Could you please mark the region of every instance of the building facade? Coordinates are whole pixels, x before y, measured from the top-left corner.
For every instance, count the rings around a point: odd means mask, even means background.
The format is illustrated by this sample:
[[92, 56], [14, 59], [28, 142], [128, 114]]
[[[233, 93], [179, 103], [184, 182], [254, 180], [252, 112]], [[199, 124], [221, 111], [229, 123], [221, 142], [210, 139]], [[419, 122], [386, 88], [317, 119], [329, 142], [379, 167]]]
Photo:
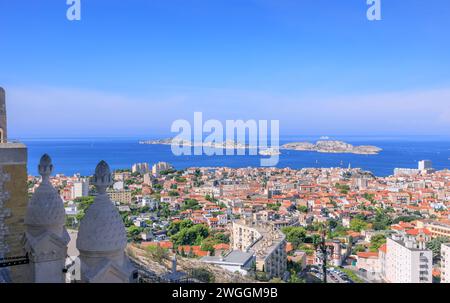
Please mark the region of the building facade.
[[450, 283], [450, 243], [446, 243], [441, 245], [441, 283]]
[[158, 162], [157, 164], [153, 165], [152, 170], [152, 174], [155, 176], [159, 176], [160, 172], [169, 170], [173, 168], [174, 167], [170, 164], [166, 162]]
[[132, 173], [134, 173], [145, 174], [149, 172], [149, 164], [147, 163], [136, 163], [132, 165]]
[[[21, 242], [25, 229], [24, 223], [28, 200], [27, 181], [27, 161], [28, 154], [26, 146], [20, 143], [12, 143], [8, 141], [7, 132], [7, 123], [5, 97], [5, 91], [0, 87], [0, 134], [1, 138], [0, 145], [0, 258], [7, 257], [20, 257], [26, 255]], [[4, 269], [0, 269], [0, 279], [10, 280], [20, 282], [25, 282], [29, 281], [29, 277], [26, 265], [20, 265]]]
[[268, 278], [277, 277], [283, 277], [287, 269], [287, 260], [285, 235], [281, 231], [274, 229], [271, 224], [257, 223], [251, 220], [241, 220], [233, 222], [232, 246], [234, 250], [239, 250], [245, 252], [250, 252], [254, 254], [255, 260], [256, 270], [263, 272], [265, 272]]
[[387, 238], [385, 267], [387, 267], [381, 271], [385, 273], [385, 278], [386, 282], [395, 283], [432, 283], [432, 251], [426, 248], [426, 243], [430, 238], [427, 234], [420, 233], [417, 235], [409, 235], [405, 233], [397, 233]]
[[123, 191], [108, 191], [108, 195], [110, 199], [114, 202], [117, 202], [123, 204], [131, 204], [132, 200], [132, 195], [131, 191], [125, 190], [121, 190]]
[[87, 179], [80, 179], [80, 180], [73, 183], [72, 192], [72, 198], [74, 199], [82, 197], [87, 197], [89, 194], [89, 180]]
[[450, 238], [450, 225], [444, 223], [438, 222], [431, 220], [421, 220], [417, 221], [417, 227], [420, 228], [424, 228], [428, 229], [431, 233], [432, 238], [443, 237]]

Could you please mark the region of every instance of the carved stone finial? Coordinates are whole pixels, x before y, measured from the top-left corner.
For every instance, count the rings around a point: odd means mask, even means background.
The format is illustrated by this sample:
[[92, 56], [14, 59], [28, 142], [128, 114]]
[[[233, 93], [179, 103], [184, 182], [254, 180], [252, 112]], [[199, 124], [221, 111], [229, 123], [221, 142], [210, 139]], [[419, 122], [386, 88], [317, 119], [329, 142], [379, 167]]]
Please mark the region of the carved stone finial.
[[105, 194], [106, 192], [107, 187], [112, 185], [113, 181], [112, 182], [112, 177], [109, 165], [104, 161], [102, 160], [97, 166], [95, 172], [95, 174], [93, 178], [93, 185], [96, 186], [97, 190], [99, 194]]
[[43, 181], [47, 181], [52, 173], [53, 171], [53, 166], [52, 161], [49, 155], [47, 154], [45, 154], [41, 157], [40, 162], [38, 167], [39, 173], [43, 179]]

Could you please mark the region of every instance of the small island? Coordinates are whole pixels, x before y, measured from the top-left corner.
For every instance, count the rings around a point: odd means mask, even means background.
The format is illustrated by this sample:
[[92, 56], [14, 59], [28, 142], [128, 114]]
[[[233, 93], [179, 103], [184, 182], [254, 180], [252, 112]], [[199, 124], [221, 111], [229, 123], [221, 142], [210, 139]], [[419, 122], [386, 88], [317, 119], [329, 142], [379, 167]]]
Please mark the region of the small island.
[[355, 146], [348, 143], [341, 141], [325, 140], [327, 141], [321, 140], [323, 141], [318, 141], [314, 144], [309, 142], [299, 142], [289, 143], [282, 146], [281, 145], [281, 149], [287, 150], [304, 151], [313, 151], [323, 153], [349, 153], [353, 154], [374, 155], [379, 153], [383, 150], [379, 147], [367, 145]]
[[[280, 149], [284, 150], [307, 151], [311, 151], [323, 153], [346, 153], [368, 155], [375, 155], [381, 152], [383, 150], [379, 147], [367, 145], [355, 146], [342, 141], [324, 140], [318, 140], [315, 144], [308, 142], [298, 142], [288, 143], [281, 146]], [[170, 145], [175, 144], [181, 146], [188, 146], [192, 147], [199, 146], [210, 148], [223, 149], [254, 149], [259, 148], [231, 141], [219, 142], [192, 142], [188, 140], [176, 139], [167, 138], [169, 139], [163, 139], [139, 141], [139, 144], [156, 145]], [[265, 147], [264, 149], [260, 148], [259, 154], [265, 156], [280, 155], [281, 153], [279, 149]]]
[[269, 148], [259, 151], [259, 155], [266, 156], [276, 156], [281, 154], [282, 153], [278, 150], [280, 149], [272, 148]]
[[257, 148], [248, 145], [228, 140], [224, 142], [215, 142], [211, 141], [207, 142], [192, 142], [188, 140], [178, 139], [173, 139], [169, 138], [167, 139], [147, 140], [143, 141], [139, 141], [139, 144], [150, 145], [169, 145], [176, 144], [174, 145], [193, 147], [200, 146], [208, 148], [223, 149], [242, 149]]

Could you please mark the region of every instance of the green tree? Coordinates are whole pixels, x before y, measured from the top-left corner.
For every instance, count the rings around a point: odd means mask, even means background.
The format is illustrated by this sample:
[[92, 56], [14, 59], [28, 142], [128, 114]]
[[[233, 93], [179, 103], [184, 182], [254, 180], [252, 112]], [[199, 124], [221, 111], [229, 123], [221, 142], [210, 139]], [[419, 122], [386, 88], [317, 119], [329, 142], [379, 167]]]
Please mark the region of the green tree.
[[420, 218], [421, 217], [417, 216], [413, 215], [414, 216], [409, 215], [407, 216], [400, 216], [395, 218], [392, 223], [394, 224], [398, 224], [400, 222], [411, 222]]
[[364, 252], [366, 251], [366, 247], [363, 245], [359, 244], [355, 246], [352, 251], [354, 253], [352, 254], [357, 254], [359, 252]]
[[286, 235], [286, 239], [287, 241], [292, 243], [292, 244], [296, 249], [302, 242], [303, 244], [306, 238], [306, 230], [302, 227], [295, 227], [289, 226], [291, 227], [286, 227], [282, 229], [282, 232]]
[[339, 190], [340, 190], [341, 195], [342, 194], [348, 194], [349, 190], [350, 192], [350, 187], [347, 185], [342, 185], [338, 183], [336, 183], [335, 187]]
[[206, 196], [205, 194], [205, 199], [208, 201], [216, 203], [214, 202], [218, 202], [218, 200], [212, 196], [211, 197], [208, 193]]
[[152, 186], [153, 190], [157, 191], [155, 192], [160, 192], [163, 188], [163, 186], [162, 185], [157, 183], [158, 184], [153, 184]]
[[168, 259], [168, 250], [161, 247], [162, 246], [157, 245], [155, 246], [148, 246], [146, 249], [148, 254], [149, 253], [151, 255], [154, 260], [160, 263]]
[[140, 235], [144, 230], [144, 228], [135, 226], [136, 225], [133, 225], [127, 228], [127, 235], [130, 240], [137, 241], [141, 240]]
[[180, 195], [179, 194], [177, 191], [172, 190], [168, 192], [168, 195], [172, 197], [176, 197]]
[[267, 209], [275, 211], [278, 211], [280, 208], [280, 204], [267, 204]]
[[189, 210], [187, 209], [194, 210], [200, 210], [202, 207], [196, 199], [185, 199], [183, 202], [182, 207], [181, 205], [181, 210]]
[[213, 236], [217, 243], [223, 243], [227, 244], [230, 243], [230, 238], [229, 236], [224, 234], [225, 233], [215, 233], [217, 234], [213, 234], [215, 235]]
[[376, 210], [376, 214], [372, 222], [373, 228], [376, 230], [387, 230], [393, 222], [392, 221], [390, 217], [386, 211], [381, 209]]
[[355, 218], [350, 221], [350, 229], [354, 231], [359, 232], [362, 230], [366, 229], [368, 225], [365, 221]]
[[208, 227], [202, 224], [197, 224], [199, 225], [195, 225], [188, 227], [180, 227], [179, 232], [171, 236], [171, 240], [173, 241], [175, 245], [179, 246], [180, 245], [200, 245], [203, 240], [209, 236], [209, 231]]
[[386, 243], [386, 236], [383, 234], [378, 234], [371, 237], [371, 241], [370, 248], [369, 248], [371, 252], [377, 252], [382, 245]]
[[214, 240], [210, 238], [208, 238], [203, 241], [201, 245], [201, 250], [205, 251], [209, 251], [211, 255], [214, 255], [215, 251], [214, 246], [216, 244]]
[[306, 213], [308, 212], [308, 207], [303, 205], [299, 205], [301, 206], [297, 206], [297, 209], [299, 212]]
[[186, 178], [180, 177], [177, 176], [175, 179], [176, 182], [181, 183], [185, 183], [186, 182]]
[[160, 205], [159, 216], [163, 217], [164, 218], [168, 218], [171, 214], [170, 208], [168, 203], [161, 203]]
[[86, 197], [81, 197], [74, 199], [74, 201], [77, 205], [78, 209], [78, 213], [75, 217], [78, 222], [79, 222], [83, 219], [88, 208], [92, 205], [94, 201], [94, 197], [93, 196], [90, 196]]
[[369, 201], [373, 204], [375, 203], [374, 196], [374, 194], [365, 193], [363, 196], [363, 198], [364, 198]]
[[169, 236], [177, 234], [181, 229], [186, 229], [191, 227], [192, 225], [193, 227], [193, 222], [190, 220], [183, 220], [181, 221], [175, 221], [177, 222], [172, 221], [167, 228], [167, 232]]
[[450, 241], [450, 238], [446, 237], [438, 237], [434, 239], [433, 239], [426, 244], [427, 248], [433, 251], [433, 258], [435, 258], [439, 256], [441, 252], [441, 245]]

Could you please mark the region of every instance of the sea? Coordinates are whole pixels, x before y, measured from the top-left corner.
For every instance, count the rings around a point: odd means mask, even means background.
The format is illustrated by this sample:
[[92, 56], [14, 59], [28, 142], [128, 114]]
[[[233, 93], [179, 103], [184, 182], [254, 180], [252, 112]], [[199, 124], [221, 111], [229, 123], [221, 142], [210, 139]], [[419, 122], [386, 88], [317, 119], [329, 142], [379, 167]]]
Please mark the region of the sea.
[[[98, 162], [104, 159], [112, 169], [130, 169], [134, 163], [146, 162], [151, 165], [160, 161], [169, 162], [177, 169], [182, 169], [190, 167], [229, 167], [233, 168], [252, 167], [260, 167], [261, 155], [209, 156], [205, 155], [177, 156], [173, 154], [169, 145], [145, 145], [139, 144], [139, 140], [157, 139], [155, 138], [75, 138], [25, 139], [19, 140], [27, 145], [29, 154], [28, 169], [30, 175], [38, 175], [38, 165], [40, 157], [47, 152], [53, 160], [54, 173], [63, 174], [69, 176], [76, 174], [87, 176], [92, 175]], [[336, 154], [282, 150], [277, 167], [282, 168], [288, 167], [294, 169], [327, 167], [359, 168], [369, 171], [380, 177], [392, 175], [394, 168], [417, 168], [419, 160], [432, 160], [435, 170], [450, 169], [450, 137], [411, 137], [407, 136], [399, 137], [373, 136], [369, 137], [345, 136], [329, 138], [333, 140], [341, 140], [354, 145], [376, 145], [384, 150], [377, 155]], [[311, 136], [288, 136], [280, 138], [280, 145], [290, 142], [317, 141], [321, 137]]]

